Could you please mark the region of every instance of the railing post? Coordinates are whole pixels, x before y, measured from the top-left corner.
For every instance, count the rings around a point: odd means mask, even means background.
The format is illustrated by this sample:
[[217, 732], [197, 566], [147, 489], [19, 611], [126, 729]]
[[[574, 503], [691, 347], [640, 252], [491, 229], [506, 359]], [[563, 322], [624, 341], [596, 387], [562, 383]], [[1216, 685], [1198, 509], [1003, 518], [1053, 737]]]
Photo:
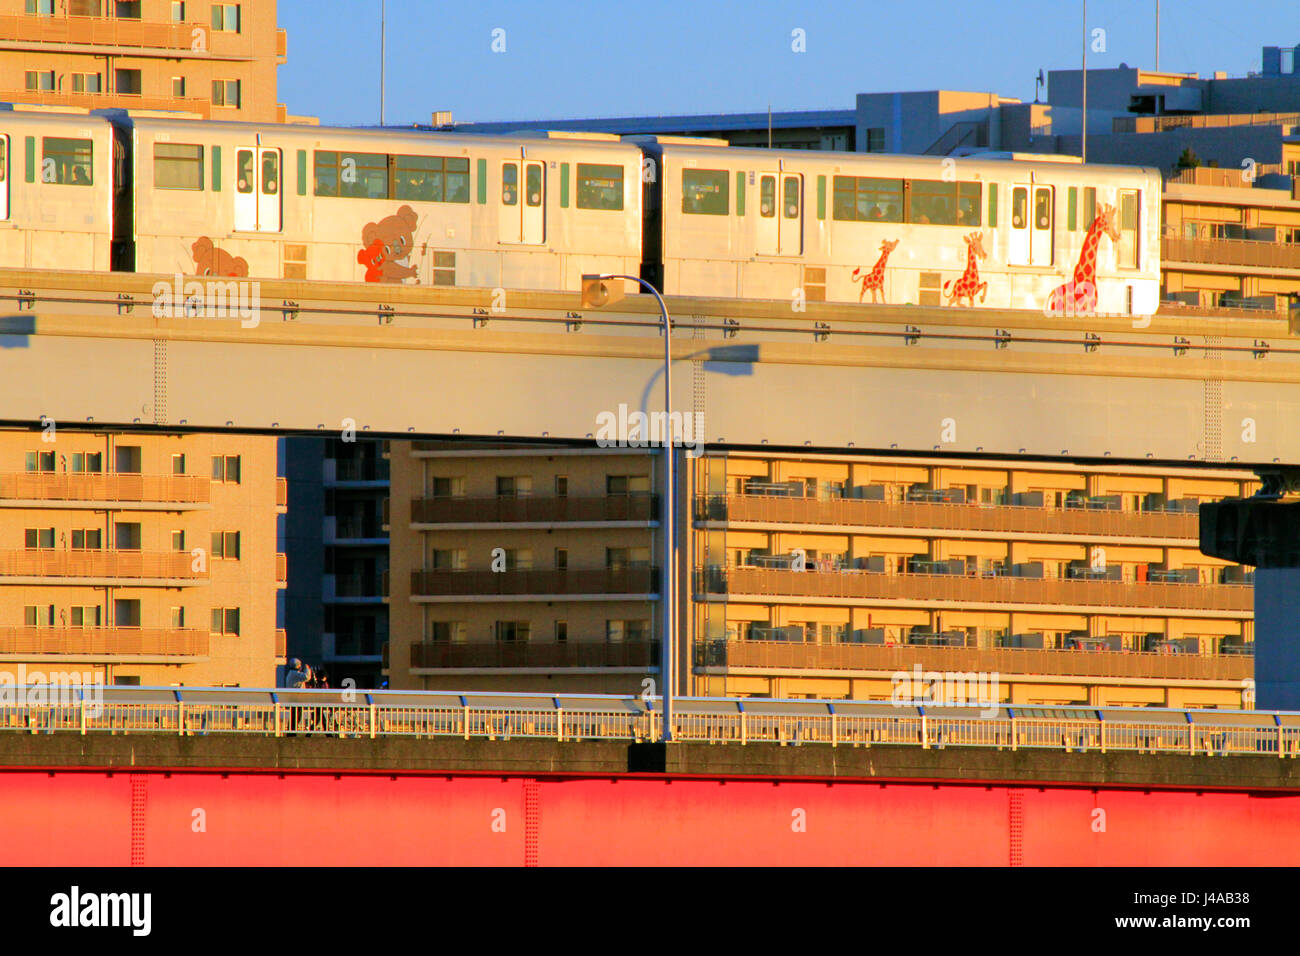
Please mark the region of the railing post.
[[1013, 712], [1010, 718], [1011, 736], [1011, 750], [1015, 753], [1018, 749], [1018, 727], [1016, 719]]
[[832, 704], [831, 709], [831, 742], [833, 748], [837, 746], [837, 716]]
[[369, 715], [369, 727], [370, 739], [375, 739], [377, 734], [377, 707], [372, 700], [368, 707]]
[[274, 732], [276, 737], [282, 736], [282, 725], [281, 706], [278, 701], [273, 704], [274, 712]]
[[87, 731], [86, 714], [86, 701], [83, 690], [79, 701], [80, 707], [79, 722], [81, 735], [86, 735]]
[[928, 733], [927, 718], [924, 710], [922, 707], [921, 714], [921, 741], [922, 749], [929, 749]]
[[470, 708], [466, 697], [462, 695], [461, 700], [463, 709], [462, 714], [464, 740], [470, 740]]
[[185, 735], [185, 725], [184, 700], [177, 700], [178, 726], [178, 735]]

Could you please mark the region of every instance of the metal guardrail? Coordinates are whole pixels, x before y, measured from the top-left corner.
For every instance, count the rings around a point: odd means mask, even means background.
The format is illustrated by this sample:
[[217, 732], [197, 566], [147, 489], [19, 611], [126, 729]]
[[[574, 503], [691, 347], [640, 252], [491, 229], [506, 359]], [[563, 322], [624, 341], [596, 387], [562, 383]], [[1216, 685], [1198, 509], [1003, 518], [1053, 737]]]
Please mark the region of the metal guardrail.
[[[307, 735], [363, 738], [397, 737], [648, 741], [659, 739], [659, 698], [582, 695], [468, 694], [421, 692], [322, 690], [249, 690], [110, 687], [78, 691], [61, 701], [18, 701], [12, 692], [0, 701], [0, 729], [34, 734], [111, 732], [189, 735], [228, 733], [268, 736]], [[794, 701], [724, 698], [683, 698], [674, 703], [673, 737], [682, 742], [789, 745], [959, 747], [1225, 756], [1300, 757], [1300, 713], [1139, 708], [1087, 708], [998, 706], [986, 717], [977, 708], [845, 701]]]
[[206, 503], [210, 500], [211, 481], [208, 477], [177, 475], [153, 475], [130, 473], [90, 473], [22, 472], [0, 475], [0, 499], [148, 502]]
[[1162, 262], [1208, 263], [1235, 266], [1244, 266], [1275, 269], [1300, 269], [1300, 244], [1246, 239], [1193, 239], [1177, 237], [1163, 237], [1162, 241]]

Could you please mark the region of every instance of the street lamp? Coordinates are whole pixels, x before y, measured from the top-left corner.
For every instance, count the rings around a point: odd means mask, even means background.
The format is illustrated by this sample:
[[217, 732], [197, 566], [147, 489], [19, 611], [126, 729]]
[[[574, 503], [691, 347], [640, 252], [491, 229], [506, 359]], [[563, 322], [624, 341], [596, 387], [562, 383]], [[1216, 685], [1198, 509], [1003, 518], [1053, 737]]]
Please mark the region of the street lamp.
[[624, 296], [622, 282], [612, 283], [608, 280], [625, 280], [635, 282], [654, 296], [659, 305], [663, 321], [665, 352], [664, 364], [665, 418], [663, 430], [666, 440], [664, 449], [665, 463], [665, 487], [662, 512], [662, 527], [664, 543], [663, 567], [661, 573], [661, 595], [663, 607], [660, 672], [662, 708], [662, 739], [669, 742], [672, 738], [671, 700], [673, 695], [673, 679], [676, 620], [673, 540], [675, 532], [674, 521], [675, 458], [673, 447], [671, 408], [671, 324], [667, 307], [658, 291], [646, 281], [637, 277], [625, 275], [589, 274], [582, 276], [582, 307], [599, 308], [617, 301]]

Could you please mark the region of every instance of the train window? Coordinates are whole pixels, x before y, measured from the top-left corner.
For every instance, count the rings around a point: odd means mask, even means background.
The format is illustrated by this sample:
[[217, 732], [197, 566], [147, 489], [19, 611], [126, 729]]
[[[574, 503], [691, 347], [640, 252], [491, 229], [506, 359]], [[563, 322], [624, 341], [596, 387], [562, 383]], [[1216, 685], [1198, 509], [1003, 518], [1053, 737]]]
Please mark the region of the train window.
[[542, 205], [542, 166], [529, 163], [526, 170], [526, 188], [525, 201], [528, 206], [536, 207]]
[[389, 158], [387, 154], [351, 153], [328, 151], [316, 151], [314, 158], [314, 195], [350, 198], [368, 198], [389, 199], [388, 172]]
[[745, 171], [738, 171], [736, 174], [736, 214], [742, 217], [745, 213]]
[[1117, 265], [1122, 268], [1137, 268], [1138, 260], [1139, 192], [1131, 190], [1120, 190], [1119, 195], [1119, 219], [1120, 241], [1117, 245]]
[[42, 182], [89, 186], [93, 183], [93, 142], [89, 139], [42, 137], [43, 153]]
[[7, 137], [0, 137], [0, 182], [7, 181], [8, 159], [8, 154], [7, 147], [8, 141]]
[[845, 221], [903, 222], [903, 181], [899, 179], [881, 179], [865, 177], [835, 176], [832, 183], [833, 189], [832, 212], [833, 219]]
[[504, 205], [516, 205], [518, 201], [518, 163], [506, 163], [503, 167], [502, 201]]
[[729, 211], [728, 176], [727, 171], [686, 169], [682, 173], [682, 213], [687, 214], [727, 215]]
[[1035, 189], [1035, 203], [1034, 207], [1035, 223], [1035, 228], [1040, 230], [1052, 228], [1051, 190], [1043, 188]]
[[957, 182], [918, 180], [909, 180], [908, 222], [923, 224], [974, 226], [980, 225], [980, 184], [973, 182]]
[[987, 188], [988, 192], [988, 226], [991, 228], [996, 228], [998, 223], [998, 196], [999, 188], [997, 183], [989, 183]]
[[582, 208], [617, 211], [624, 209], [624, 167], [616, 165], [588, 164], [578, 163], [577, 168], [577, 207]]
[[203, 159], [204, 149], [202, 145], [189, 144], [154, 143], [154, 187], [162, 189], [177, 189], [202, 190], [204, 181], [203, 170]]
[[221, 191], [221, 146], [214, 145], [211, 150], [211, 185], [212, 191], [217, 192]]
[[785, 218], [791, 219], [799, 217], [800, 207], [800, 185], [798, 177], [789, 176], [785, 178], [783, 189], [783, 213]]
[[237, 151], [237, 193], [247, 194], [253, 192], [253, 155], [251, 150], [242, 149]]
[[1014, 187], [1012, 194], [1012, 208], [1011, 223], [1013, 228], [1019, 229], [1024, 228], [1028, 225], [1027, 218], [1028, 190], [1023, 187]]
[[264, 151], [262, 158], [262, 175], [261, 190], [264, 195], [274, 195], [278, 193], [279, 177], [279, 156], [277, 151]]
[[776, 190], [775, 177], [771, 176], [763, 176], [760, 180], [760, 215], [765, 218], [772, 218], [775, 214]]
[[453, 158], [397, 155], [392, 157], [393, 165], [394, 197], [398, 199], [424, 201], [468, 203], [470, 195], [469, 158]]
[[1084, 230], [1090, 229], [1096, 217], [1096, 189], [1093, 187], [1086, 187], [1083, 191], [1083, 204], [1082, 227]]
[[1077, 187], [1072, 186], [1068, 189], [1067, 212], [1067, 231], [1075, 231], [1077, 228]]

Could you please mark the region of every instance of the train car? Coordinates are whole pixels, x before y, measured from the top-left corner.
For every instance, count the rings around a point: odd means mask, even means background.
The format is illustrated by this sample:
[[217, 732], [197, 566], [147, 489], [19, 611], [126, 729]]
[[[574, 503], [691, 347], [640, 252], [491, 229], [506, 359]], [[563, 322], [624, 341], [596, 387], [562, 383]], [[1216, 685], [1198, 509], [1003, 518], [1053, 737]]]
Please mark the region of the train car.
[[1162, 180], [1157, 169], [1082, 164], [1070, 157], [1005, 158], [1008, 154], [941, 157], [731, 148], [675, 137], [628, 137], [640, 144], [657, 165], [655, 181], [647, 186], [647, 206], [658, 208], [662, 236], [647, 239], [647, 272], [661, 280], [665, 293], [766, 299], [999, 307], [1067, 313], [1152, 314], [1159, 302], [1159, 206]]
[[17, 106], [0, 109], [0, 265], [13, 268], [108, 271], [113, 263], [114, 201], [124, 183], [111, 125], [101, 117], [85, 112], [55, 112]]
[[114, 120], [129, 133], [134, 174], [134, 267], [140, 272], [520, 289], [580, 289], [580, 275], [592, 271], [637, 273], [641, 257], [640, 151], [614, 136], [550, 134], [495, 136], [198, 121], [121, 115]]

